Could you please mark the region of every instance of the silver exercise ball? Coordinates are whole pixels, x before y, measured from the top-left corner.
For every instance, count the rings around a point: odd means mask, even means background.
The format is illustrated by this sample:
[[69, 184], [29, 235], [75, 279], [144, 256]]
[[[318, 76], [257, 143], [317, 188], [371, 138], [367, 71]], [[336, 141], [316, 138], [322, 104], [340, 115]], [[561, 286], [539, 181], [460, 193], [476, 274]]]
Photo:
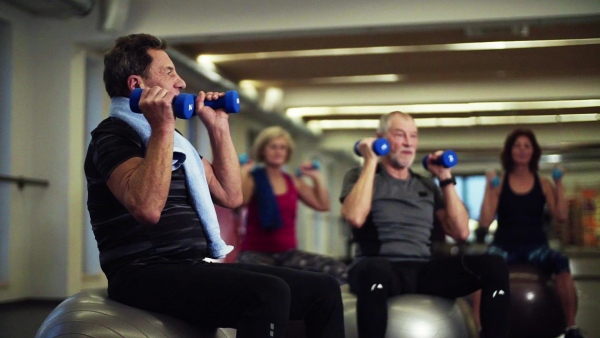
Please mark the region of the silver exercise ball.
[[196, 327], [176, 318], [131, 307], [108, 299], [106, 289], [90, 289], [78, 293], [68, 298], [56, 307], [47, 317], [36, 334], [35, 338], [74, 337], [100, 338], [147, 337], [231, 338], [235, 337], [235, 329], [212, 329]]
[[[386, 338], [470, 338], [479, 337], [470, 306], [462, 299], [453, 300], [427, 295], [409, 294], [393, 297], [388, 300], [388, 323]], [[358, 338], [358, 332], [356, 324], [356, 297], [343, 288], [342, 293], [343, 297], [346, 338]]]

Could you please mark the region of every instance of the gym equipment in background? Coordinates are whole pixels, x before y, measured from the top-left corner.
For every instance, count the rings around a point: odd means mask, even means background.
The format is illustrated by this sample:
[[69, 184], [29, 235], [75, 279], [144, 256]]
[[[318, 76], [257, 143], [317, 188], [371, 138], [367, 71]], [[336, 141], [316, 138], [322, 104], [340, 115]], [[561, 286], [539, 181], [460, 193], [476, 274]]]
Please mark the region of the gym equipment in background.
[[509, 265], [510, 293], [511, 304], [510, 319], [510, 338], [538, 337], [557, 337], [564, 333], [566, 325], [564, 313], [553, 283], [551, 276], [532, 264], [519, 264], [517, 265]]

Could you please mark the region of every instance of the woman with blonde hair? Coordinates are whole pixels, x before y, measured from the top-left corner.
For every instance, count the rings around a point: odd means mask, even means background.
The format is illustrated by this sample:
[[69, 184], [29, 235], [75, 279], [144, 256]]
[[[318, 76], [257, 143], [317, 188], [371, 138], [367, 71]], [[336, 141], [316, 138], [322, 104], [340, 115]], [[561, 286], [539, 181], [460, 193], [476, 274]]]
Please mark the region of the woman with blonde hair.
[[289, 161], [294, 151], [295, 146], [291, 135], [281, 127], [273, 126], [265, 129], [258, 135], [253, 144], [253, 158], [264, 165], [254, 168], [254, 162], [250, 161], [242, 165], [242, 184], [244, 201], [243, 205], [247, 207], [246, 230], [237, 262], [288, 267], [309, 271], [326, 273], [332, 275], [342, 284], [346, 278], [346, 265], [342, 262], [330, 257], [306, 252], [298, 250], [296, 229], [298, 200], [316, 211], [328, 211], [330, 207], [330, 197], [319, 171], [312, 162], [302, 163], [298, 173], [312, 181], [311, 186], [301, 178], [286, 173], [283, 168]]

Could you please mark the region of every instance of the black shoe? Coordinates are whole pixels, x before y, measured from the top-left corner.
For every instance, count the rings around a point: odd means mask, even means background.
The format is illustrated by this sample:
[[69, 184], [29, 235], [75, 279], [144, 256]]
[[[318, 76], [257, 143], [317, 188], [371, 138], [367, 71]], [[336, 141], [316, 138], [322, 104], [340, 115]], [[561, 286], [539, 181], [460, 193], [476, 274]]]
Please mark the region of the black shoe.
[[580, 329], [577, 327], [570, 327], [572, 328], [568, 328], [565, 332], [564, 338], [585, 338], [582, 333]]

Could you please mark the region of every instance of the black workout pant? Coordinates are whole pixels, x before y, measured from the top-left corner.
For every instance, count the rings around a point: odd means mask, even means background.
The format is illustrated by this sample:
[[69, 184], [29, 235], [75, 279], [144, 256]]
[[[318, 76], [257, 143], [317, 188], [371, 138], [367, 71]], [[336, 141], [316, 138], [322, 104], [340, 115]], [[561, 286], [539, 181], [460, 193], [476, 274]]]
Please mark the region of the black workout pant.
[[213, 327], [229, 327], [237, 329], [236, 336], [240, 338], [285, 337], [288, 320], [304, 320], [308, 337], [344, 337], [343, 310], [339, 285], [335, 279], [329, 275], [286, 268], [243, 264], [203, 263], [197, 264], [157, 264], [139, 268], [124, 268], [110, 281], [108, 290], [110, 298], [130, 306], [171, 315], [195, 324]]
[[482, 298], [480, 315], [483, 333], [486, 338], [508, 337], [508, 314], [510, 303], [508, 270], [502, 257], [490, 255], [465, 255], [433, 260], [426, 262], [393, 262], [384, 258], [365, 258], [352, 267], [349, 272], [349, 282], [351, 289], [357, 296], [357, 321], [359, 338], [377, 338], [385, 336], [388, 314], [387, 299], [393, 296], [410, 293], [426, 294], [449, 298], [456, 298], [468, 295], [482, 288]]

